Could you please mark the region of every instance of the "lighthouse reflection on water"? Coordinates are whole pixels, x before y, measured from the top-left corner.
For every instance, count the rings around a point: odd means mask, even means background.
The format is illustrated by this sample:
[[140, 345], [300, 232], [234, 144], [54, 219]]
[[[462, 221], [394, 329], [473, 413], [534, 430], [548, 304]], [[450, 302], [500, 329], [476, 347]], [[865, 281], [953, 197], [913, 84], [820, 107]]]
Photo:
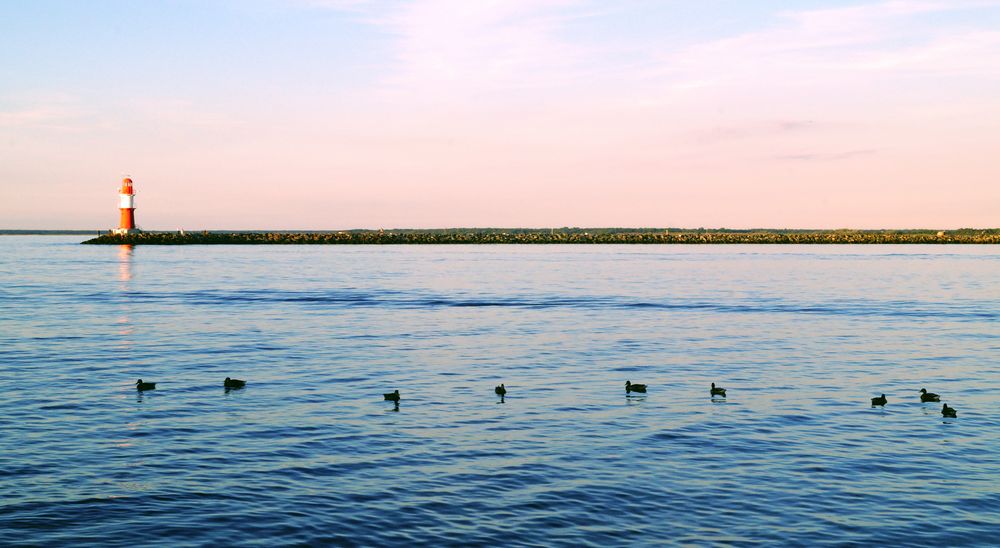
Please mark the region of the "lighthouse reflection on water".
[[[134, 245], [120, 245], [117, 252], [118, 274], [118, 300], [120, 311], [116, 321], [117, 327], [118, 342], [115, 348], [120, 355], [118, 362], [124, 364], [126, 370], [131, 371], [129, 377], [135, 376], [140, 365], [133, 353], [135, 345], [134, 335], [136, 330], [131, 318], [132, 306], [130, 302], [132, 281], [134, 276], [133, 262], [134, 258]], [[136, 402], [143, 403], [143, 392], [134, 390], [134, 386], [130, 382], [126, 394], [136, 393]]]
[[128, 283], [132, 278], [132, 261], [134, 250], [134, 245], [120, 245], [118, 251], [118, 259], [119, 273], [120, 289], [125, 292], [130, 288]]
[[[132, 349], [133, 343], [134, 326], [130, 319], [131, 306], [129, 300], [131, 289], [131, 282], [133, 278], [133, 263], [134, 245], [119, 245], [117, 253], [119, 288], [118, 301], [120, 305], [120, 313], [117, 319], [119, 340], [117, 348], [121, 350], [128, 351]], [[128, 360], [129, 356], [123, 356]]]

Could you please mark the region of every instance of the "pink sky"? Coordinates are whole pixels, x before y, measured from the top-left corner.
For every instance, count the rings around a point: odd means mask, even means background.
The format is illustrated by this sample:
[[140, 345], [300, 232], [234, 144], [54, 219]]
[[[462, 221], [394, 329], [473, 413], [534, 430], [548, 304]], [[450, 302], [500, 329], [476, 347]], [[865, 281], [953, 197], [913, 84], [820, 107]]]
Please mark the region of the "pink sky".
[[[137, 184], [137, 221], [143, 229], [317, 229], [479, 226], [589, 226], [865, 228], [1000, 227], [1000, 4], [986, 1], [803, 2], [810, 7], [790, 11], [770, 2], [724, 10], [707, 1], [704, 14], [676, 2], [627, 1], [609, 8], [602, 3], [566, 0], [469, 2], [442, 0], [376, 2], [261, 0], [244, 4], [221, 2], [192, 17], [222, 31], [210, 39], [197, 28], [180, 40], [163, 13], [88, 13], [78, 6], [53, 23], [14, 13], [15, 44], [31, 44], [65, 23], [80, 34], [36, 50], [24, 45], [19, 62], [0, 74], [0, 228], [109, 228], [117, 221], [117, 181], [129, 174]], [[121, 47], [87, 41], [118, 18], [122, 26], [144, 21], [151, 27], [119, 37]]]

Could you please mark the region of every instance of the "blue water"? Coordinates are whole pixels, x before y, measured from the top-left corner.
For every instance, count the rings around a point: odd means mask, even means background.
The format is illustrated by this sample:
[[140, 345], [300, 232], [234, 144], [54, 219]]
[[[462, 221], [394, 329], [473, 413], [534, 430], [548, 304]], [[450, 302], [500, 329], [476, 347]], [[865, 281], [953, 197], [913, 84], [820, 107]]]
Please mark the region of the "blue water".
[[[1000, 533], [1000, 248], [979, 246], [230, 246], [125, 248], [77, 245], [79, 237], [0, 237], [0, 545], [519, 545], [620, 545], [645, 543], [808, 545], [870, 542], [894, 545], [990, 545]], [[920, 387], [939, 393], [960, 415], [942, 419], [939, 404], [919, 403]], [[648, 383], [648, 394], [626, 397], [625, 380]], [[225, 376], [247, 379], [245, 390], [224, 391]], [[729, 389], [726, 401], [708, 397], [711, 381]], [[138, 394], [132, 384], [139, 378], [157, 383], [157, 390]], [[398, 411], [381, 394], [396, 389], [403, 395]], [[869, 399], [885, 392], [889, 405], [871, 409]], [[501, 381], [510, 391], [502, 404], [492, 391]]]

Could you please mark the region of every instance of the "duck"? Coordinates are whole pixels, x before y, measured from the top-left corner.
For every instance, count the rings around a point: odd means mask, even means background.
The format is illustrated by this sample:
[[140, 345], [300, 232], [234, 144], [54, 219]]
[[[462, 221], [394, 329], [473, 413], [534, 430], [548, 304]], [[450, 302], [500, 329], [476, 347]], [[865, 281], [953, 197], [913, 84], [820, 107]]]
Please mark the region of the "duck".
[[940, 397], [938, 394], [927, 392], [925, 388], [920, 389], [921, 395], [921, 402], [940, 402]]
[[871, 404], [874, 408], [874, 406], [882, 406], [886, 405], [887, 401], [884, 393], [879, 397], [871, 398]]
[[246, 380], [232, 379], [230, 377], [226, 377], [224, 381], [224, 388], [243, 388], [246, 384]]
[[716, 387], [714, 381], [711, 385], [711, 389], [710, 392], [711, 396], [719, 396], [726, 397], [726, 389], [721, 387]]
[[157, 383], [153, 382], [145, 382], [141, 379], [138, 379], [135, 385], [137, 390], [142, 391], [155, 389]]
[[504, 384], [502, 384], [496, 387], [495, 388], [495, 394], [502, 396], [505, 396], [506, 392], [507, 392], [505, 388]]
[[399, 402], [400, 398], [399, 390], [398, 389], [391, 393], [383, 393], [384, 400], [388, 401]]
[[627, 380], [625, 384], [625, 388], [627, 393], [634, 392], [646, 393], [648, 387], [644, 384], [634, 384]]
[[953, 408], [949, 407], [947, 404], [943, 404], [941, 412], [944, 417], [957, 418], [957, 411]]

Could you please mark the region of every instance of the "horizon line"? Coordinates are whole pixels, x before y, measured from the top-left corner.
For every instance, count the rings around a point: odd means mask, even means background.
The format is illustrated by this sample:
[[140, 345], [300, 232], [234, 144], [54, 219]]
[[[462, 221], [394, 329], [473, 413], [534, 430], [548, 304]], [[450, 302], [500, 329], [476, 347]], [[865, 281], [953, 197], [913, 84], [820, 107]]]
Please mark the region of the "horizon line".
[[[846, 231], [948, 231], [971, 230], [1000, 230], [1000, 226], [994, 227], [968, 227], [950, 228], [928, 227], [892, 227], [870, 228], [842, 227], [833, 228], [759, 227], [742, 228], [738, 227], [639, 227], [615, 226], [554, 226], [550, 227], [484, 226], [473, 227], [454, 226], [450, 227], [416, 228], [404, 227], [304, 229], [274, 228], [216, 228], [138, 229], [144, 232], [160, 232], [169, 233], [182, 231], [187, 232], [285, 232], [308, 233], [314, 232], [407, 231], [417, 232], [424, 231], [453, 231], [464, 230], [473, 231], [492, 230], [545, 231], [568, 230], [606, 230], [645, 232], [654, 231], [700, 232], [727, 231], [751, 232], [756, 231], [792, 231], [799, 232], [806, 231], [823, 232]], [[111, 232], [114, 228], [0, 228], [0, 234], [53, 233], [72, 233]]]

